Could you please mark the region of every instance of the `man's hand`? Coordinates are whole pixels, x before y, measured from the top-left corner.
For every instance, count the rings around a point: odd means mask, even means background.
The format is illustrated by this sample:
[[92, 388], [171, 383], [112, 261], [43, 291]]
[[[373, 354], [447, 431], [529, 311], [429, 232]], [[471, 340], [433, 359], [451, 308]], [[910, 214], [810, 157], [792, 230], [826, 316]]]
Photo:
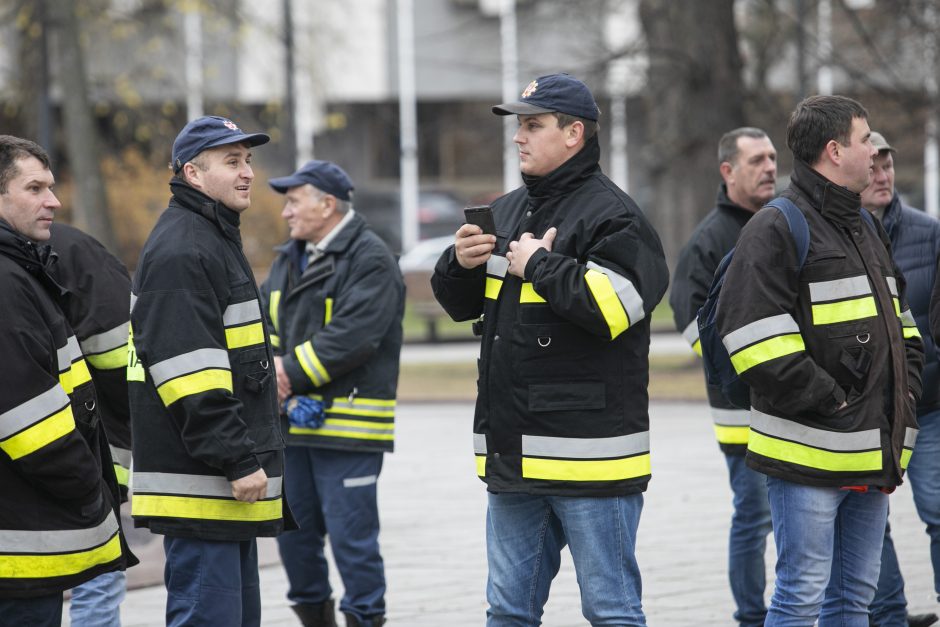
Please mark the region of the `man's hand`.
[[510, 264], [508, 270], [510, 274], [523, 278], [526, 265], [534, 252], [541, 248], [551, 252], [553, 243], [557, 233], [556, 227], [552, 227], [547, 230], [542, 239], [535, 239], [533, 234], [529, 232], [523, 233], [518, 241], [514, 241], [509, 244], [509, 251], [506, 256]]
[[282, 356], [274, 356], [274, 364], [276, 371], [276, 376], [278, 392], [278, 400], [279, 406], [286, 399], [292, 395], [292, 390], [290, 381], [284, 368]]
[[455, 238], [455, 256], [459, 265], [465, 269], [473, 269], [486, 263], [490, 257], [497, 241], [495, 235], [486, 235], [478, 225], [464, 224], [457, 230]]
[[265, 497], [267, 486], [267, 475], [263, 469], [260, 469], [251, 474], [231, 482], [233, 496], [236, 500], [244, 502], [253, 503]]

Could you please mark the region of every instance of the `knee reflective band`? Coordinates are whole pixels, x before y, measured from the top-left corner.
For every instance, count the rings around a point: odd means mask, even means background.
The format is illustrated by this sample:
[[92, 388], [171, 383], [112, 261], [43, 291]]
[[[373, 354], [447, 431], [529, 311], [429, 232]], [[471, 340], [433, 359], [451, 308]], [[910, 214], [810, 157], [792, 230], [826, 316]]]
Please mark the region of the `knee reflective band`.
[[259, 302], [254, 300], [229, 305], [223, 313], [223, 323], [225, 327], [226, 344], [229, 349], [237, 349], [264, 343], [264, 333]]
[[220, 349], [200, 349], [156, 363], [148, 369], [164, 405], [168, 406], [183, 397], [200, 393], [213, 389], [233, 390], [232, 378], [227, 351]]
[[914, 447], [919, 430], [907, 427], [905, 431], [905, 437], [900, 461], [902, 469], [906, 469], [909, 463]]
[[30, 531], [22, 530], [5, 530], [0, 537], [0, 579], [33, 579], [69, 576], [118, 559], [122, 555], [117, 520], [110, 511], [104, 521], [95, 527], [84, 529]]
[[702, 357], [702, 351], [699, 336], [698, 320], [695, 317], [682, 332], [682, 336], [690, 345], [692, 349], [698, 356]]
[[486, 264], [485, 298], [493, 300], [497, 299], [509, 266], [509, 262], [504, 256], [492, 255], [488, 260]]
[[312, 341], [308, 340], [302, 344], [296, 346], [294, 350], [296, 358], [304, 371], [317, 388], [329, 382], [331, 378], [329, 374], [317, 356], [313, 347]]
[[750, 432], [750, 410], [723, 409], [712, 407], [711, 411], [713, 419], [713, 425], [717, 441], [723, 444], [747, 444]]
[[127, 362], [129, 323], [125, 322], [111, 330], [91, 336], [80, 342], [81, 350], [89, 364], [99, 370], [110, 370], [125, 367]]
[[650, 475], [649, 432], [635, 434], [605, 438], [570, 438], [522, 435], [522, 478], [565, 481], [614, 481]]
[[223, 476], [215, 476], [149, 472], [134, 472], [133, 479], [132, 515], [143, 517], [161, 517], [254, 522], [279, 519], [282, 514], [282, 477], [268, 477], [265, 499], [252, 503], [238, 501], [233, 498], [231, 483]]
[[783, 356], [806, 350], [805, 345], [796, 322], [789, 314], [780, 314], [753, 322], [724, 336], [722, 341], [729, 354], [736, 372], [740, 374], [755, 366]]
[[45, 392], [9, 410], [0, 416], [0, 448], [12, 459], [21, 458], [49, 444], [74, 430], [75, 424], [68, 395], [58, 384]]
[[643, 302], [642, 298], [630, 280], [623, 276], [609, 269], [592, 262], [588, 262], [585, 280], [610, 330], [612, 340], [630, 327], [640, 321], [645, 315]]
[[881, 433], [879, 429], [845, 433], [818, 429], [752, 410], [750, 437], [748, 443], [748, 450], [763, 456], [806, 467], [829, 471], [850, 471], [854, 472], [875, 471], [882, 469]]
[[[394, 415], [396, 403], [395, 399], [336, 398], [326, 412], [326, 419], [320, 428], [313, 429], [291, 426], [289, 432], [294, 435], [312, 435], [325, 437], [391, 441], [394, 440]], [[340, 418], [336, 416], [350, 416], [354, 419]]]
[[809, 284], [810, 295], [812, 304], [813, 325], [832, 324], [877, 316], [877, 309], [867, 275], [858, 276]]
[[485, 469], [486, 463], [487, 449], [486, 438], [484, 434], [474, 433], [473, 436], [473, 443], [477, 475], [481, 477], [486, 476]]
[[78, 341], [75, 336], [71, 336], [64, 347], [57, 350], [57, 357], [60, 383], [67, 394], [71, 394], [79, 386], [90, 381], [91, 377], [81, 351]]

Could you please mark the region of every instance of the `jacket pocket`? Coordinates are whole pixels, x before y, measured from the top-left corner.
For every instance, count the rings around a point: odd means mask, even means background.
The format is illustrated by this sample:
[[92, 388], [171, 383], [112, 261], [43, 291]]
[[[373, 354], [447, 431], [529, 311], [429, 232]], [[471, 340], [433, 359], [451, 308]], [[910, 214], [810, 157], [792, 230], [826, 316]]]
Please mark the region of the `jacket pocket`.
[[240, 393], [239, 397], [243, 404], [242, 418], [248, 428], [248, 433], [254, 444], [254, 451], [276, 450], [283, 447], [283, 440], [279, 423], [279, 414], [276, 401], [276, 374], [265, 347], [260, 347], [241, 351], [236, 360], [238, 370], [234, 373]]
[[606, 408], [606, 390], [604, 382], [575, 382], [567, 383], [529, 384], [528, 389], [528, 402], [529, 410], [533, 412], [543, 412], [577, 410], [598, 410]]

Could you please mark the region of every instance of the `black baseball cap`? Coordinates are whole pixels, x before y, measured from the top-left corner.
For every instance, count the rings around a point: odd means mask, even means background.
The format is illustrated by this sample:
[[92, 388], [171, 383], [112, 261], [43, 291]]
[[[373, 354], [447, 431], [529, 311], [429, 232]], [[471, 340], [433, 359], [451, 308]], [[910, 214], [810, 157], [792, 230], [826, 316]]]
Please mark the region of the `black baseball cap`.
[[291, 175], [270, 179], [268, 184], [278, 193], [286, 193], [289, 188], [309, 184], [323, 192], [330, 194], [341, 200], [349, 201], [351, 197], [350, 193], [354, 190], [353, 182], [344, 170], [332, 162], [312, 159]]
[[233, 122], [229, 119], [217, 116], [203, 116], [188, 123], [180, 132], [174, 141], [172, 153], [172, 168], [176, 174], [182, 169], [184, 164], [190, 161], [200, 153], [207, 149], [219, 146], [237, 143], [245, 143], [252, 147], [267, 143], [271, 140], [267, 134], [261, 133], [246, 134]]
[[595, 121], [599, 119], [600, 111], [588, 87], [581, 81], [566, 73], [559, 73], [540, 77], [530, 82], [521, 95], [522, 100], [493, 106], [492, 111], [498, 115], [534, 115], [553, 112], [557, 112]]

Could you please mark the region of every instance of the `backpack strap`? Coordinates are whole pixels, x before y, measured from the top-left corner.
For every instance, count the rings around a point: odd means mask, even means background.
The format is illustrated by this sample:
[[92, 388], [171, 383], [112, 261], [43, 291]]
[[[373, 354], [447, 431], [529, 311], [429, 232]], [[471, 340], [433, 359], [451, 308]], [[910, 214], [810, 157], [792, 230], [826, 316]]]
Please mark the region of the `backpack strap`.
[[793, 202], [783, 196], [772, 199], [766, 206], [770, 206], [780, 211], [786, 219], [795, 243], [799, 262], [799, 268], [802, 269], [808, 254], [810, 239], [809, 226], [803, 213]]

